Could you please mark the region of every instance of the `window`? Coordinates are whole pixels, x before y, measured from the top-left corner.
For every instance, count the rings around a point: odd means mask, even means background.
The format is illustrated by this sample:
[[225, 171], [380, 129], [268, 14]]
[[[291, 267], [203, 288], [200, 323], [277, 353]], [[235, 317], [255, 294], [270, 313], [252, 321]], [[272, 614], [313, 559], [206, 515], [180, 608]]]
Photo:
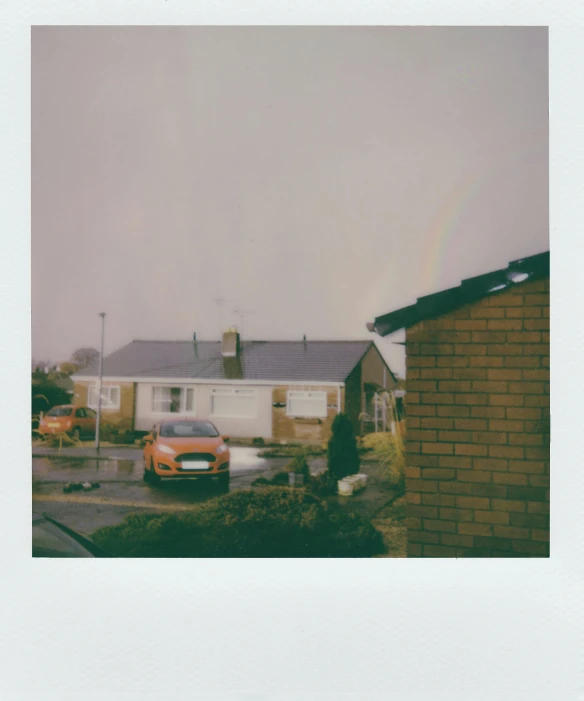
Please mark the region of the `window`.
[[[119, 386], [103, 386], [102, 389], [101, 406], [102, 410], [119, 410], [120, 406], [120, 390]], [[89, 387], [88, 394], [88, 404], [91, 408], [98, 409], [98, 387], [93, 385]]]
[[327, 418], [327, 394], [323, 391], [288, 391], [287, 396], [287, 415], [296, 417], [309, 418]]
[[212, 390], [211, 399], [211, 412], [213, 416], [240, 418], [254, 418], [257, 414], [257, 395], [255, 389], [217, 388]]
[[191, 421], [166, 421], [161, 424], [160, 433], [160, 437], [179, 437], [198, 438], [217, 437], [220, 435], [215, 427], [211, 422], [203, 421], [199, 421], [195, 422]]
[[76, 410], [75, 415], [76, 417], [85, 418], [85, 410], [81, 408]]
[[72, 412], [72, 408], [68, 407], [55, 407], [46, 412], [46, 416], [54, 417], [61, 416], [70, 416]]
[[152, 388], [152, 412], [159, 414], [179, 413], [184, 414], [195, 414], [194, 388], [163, 386], [156, 386]]

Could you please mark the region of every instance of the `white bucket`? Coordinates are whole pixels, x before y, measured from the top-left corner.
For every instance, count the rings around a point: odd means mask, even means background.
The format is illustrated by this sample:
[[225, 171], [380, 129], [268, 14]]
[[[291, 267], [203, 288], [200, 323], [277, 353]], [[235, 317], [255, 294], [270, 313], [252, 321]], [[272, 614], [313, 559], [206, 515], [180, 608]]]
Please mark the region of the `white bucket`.
[[338, 481], [338, 495], [349, 496], [353, 494], [353, 484], [345, 479]]

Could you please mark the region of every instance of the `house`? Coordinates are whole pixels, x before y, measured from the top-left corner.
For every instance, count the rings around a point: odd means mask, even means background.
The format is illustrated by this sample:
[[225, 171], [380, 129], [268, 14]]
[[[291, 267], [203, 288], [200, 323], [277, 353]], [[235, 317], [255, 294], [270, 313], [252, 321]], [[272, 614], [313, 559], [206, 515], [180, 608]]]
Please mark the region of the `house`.
[[[351, 417], [357, 435], [364, 430], [361, 415], [372, 391], [395, 388], [396, 379], [372, 341], [242, 341], [236, 329], [228, 329], [220, 342], [197, 340], [195, 334], [192, 341], [134, 341], [103, 359], [102, 411], [104, 420], [126, 430], [147, 432], [157, 420], [175, 415], [207, 418], [213, 421], [221, 432], [236, 437], [260, 437], [266, 440], [322, 443], [328, 439], [333, 418], [341, 411]], [[76, 402], [96, 408], [98, 396], [98, 368], [94, 366], [74, 375]]]
[[460, 286], [418, 299], [416, 303], [377, 318], [367, 327], [385, 337], [399, 329], [406, 328], [406, 445], [407, 457], [406, 490], [408, 521], [408, 555], [420, 557], [486, 557], [549, 556], [549, 449], [550, 445], [549, 348], [549, 252], [509, 263], [509, 267], [463, 281]]

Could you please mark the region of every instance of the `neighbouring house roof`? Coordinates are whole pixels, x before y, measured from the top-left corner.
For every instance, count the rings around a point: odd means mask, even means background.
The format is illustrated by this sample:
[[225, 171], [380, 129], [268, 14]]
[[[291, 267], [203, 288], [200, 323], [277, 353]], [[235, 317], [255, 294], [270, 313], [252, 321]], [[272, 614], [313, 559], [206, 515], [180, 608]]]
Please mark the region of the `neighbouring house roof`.
[[[242, 342], [242, 351], [237, 358], [224, 358], [221, 354], [221, 342], [203, 341], [159, 341], [135, 340], [103, 359], [103, 376], [137, 378], [184, 378], [216, 380], [249, 380], [325, 382], [343, 382], [374, 343], [370, 340], [358, 341], [255, 341]], [[96, 364], [78, 373], [76, 377], [96, 377], [99, 371]], [[237, 368], [233, 367], [233, 360], [237, 361]]]
[[438, 317], [470, 303], [507, 289], [515, 284], [549, 277], [549, 251], [508, 263], [508, 267], [461, 281], [462, 285], [419, 298], [416, 303], [375, 318], [374, 322], [366, 324], [369, 331], [375, 332], [382, 336], [386, 336], [398, 330], [409, 327], [423, 320]]

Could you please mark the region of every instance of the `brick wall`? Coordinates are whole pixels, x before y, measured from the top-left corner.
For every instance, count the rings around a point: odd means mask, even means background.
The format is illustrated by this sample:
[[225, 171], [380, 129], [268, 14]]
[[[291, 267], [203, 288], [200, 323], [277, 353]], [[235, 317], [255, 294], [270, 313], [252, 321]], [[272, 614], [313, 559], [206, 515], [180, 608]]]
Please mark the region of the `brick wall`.
[[426, 320], [407, 330], [406, 338], [407, 468], [408, 555], [415, 557], [507, 557], [549, 556], [549, 280], [523, 283], [434, 320]]

